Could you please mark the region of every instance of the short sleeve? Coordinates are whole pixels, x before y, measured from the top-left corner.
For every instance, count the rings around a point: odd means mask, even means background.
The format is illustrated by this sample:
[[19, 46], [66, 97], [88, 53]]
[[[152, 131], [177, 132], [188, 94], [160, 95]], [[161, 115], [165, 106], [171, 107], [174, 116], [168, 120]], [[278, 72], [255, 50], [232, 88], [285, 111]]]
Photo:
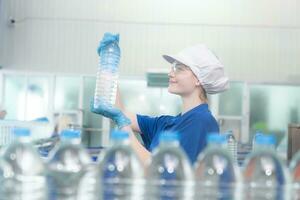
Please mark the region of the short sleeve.
[[153, 142], [155, 138], [158, 139], [155, 136], [165, 129], [168, 124], [168, 123], [172, 117], [173, 116], [169, 116], [165, 115], [157, 117], [153, 117], [141, 115], [137, 115], [137, 120], [139, 127], [141, 131], [141, 136], [145, 146], [149, 151], [151, 151], [150, 146], [152, 142]]
[[157, 131], [157, 125], [159, 117], [152, 117], [141, 115], [137, 115], [137, 120], [139, 127], [141, 131], [141, 136], [143, 141], [146, 148], [149, 149], [151, 142], [153, 138]]

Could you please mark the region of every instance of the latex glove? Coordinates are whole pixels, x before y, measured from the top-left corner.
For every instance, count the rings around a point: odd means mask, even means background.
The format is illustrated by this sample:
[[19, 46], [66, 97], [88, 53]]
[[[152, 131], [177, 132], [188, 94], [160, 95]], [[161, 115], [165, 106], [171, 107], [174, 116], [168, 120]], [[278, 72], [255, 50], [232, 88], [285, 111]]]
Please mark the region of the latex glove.
[[119, 34], [114, 35], [114, 34], [109, 33], [105, 33], [101, 41], [100, 42], [100, 43], [97, 50], [98, 54], [100, 55], [101, 50], [105, 47], [111, 43], [115, 43], [118, 44], [119, 42]]
[[110, 103], [103, 101], [100, 100], [98, 105], [95, 109], [94, 105], [94, 101], [92, 99], [90, 106], [90, 111], [94, 113], [99, 114], [105, 117], [109, 118], [114, 121], [117, 125], [119, 129], [120, 129], [131, 124], [131, 123], [130, 119], [126, 117], [124, 113], [119, 109], [111, 105]]

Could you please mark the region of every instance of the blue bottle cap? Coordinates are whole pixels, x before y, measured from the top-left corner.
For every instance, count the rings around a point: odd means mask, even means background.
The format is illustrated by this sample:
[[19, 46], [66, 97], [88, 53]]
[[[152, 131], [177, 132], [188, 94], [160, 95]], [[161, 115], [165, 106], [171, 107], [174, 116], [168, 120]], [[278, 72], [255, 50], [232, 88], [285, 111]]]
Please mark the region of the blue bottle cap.
[[30, 136], [30, 130], [27, 128], [14, 128], [13, 131], [15, 136], [18, 137], [23, 137], [26, 136], [24, 137]]
[[80, 138], [81, 135], [79, 130], [75, 130], [68, 129], [64, 130], [60, 133], [62, 134], [59, 136], [63, 139], [73, 139]]
[[179, 134], [177, 132], [165, 131], [166, 132], [162, 132], [159, 137], [159, 142], [170, 142], [179, 141]]
[[262, 134], [264, 135], [259, 135], [259, 136], [255, 138], [255, 143], [261, 145], [275, 145], [276, 143], [276, 137], [273, 135], [268, 135]]
[[207, 139], [207, 143], [212, 144], [226, 144], [227, 142], [227, 136], [224, 134], [214, 133], [210, 133], [209, 135], [208, 133]]
[[123, 131], [119, 130], [114, 130], [116, 131], [112, 131], [111, 136], [110, 135], [111, 139], [116, 140], [125, 140], [129, 138], [129, 136], [128, 132]]

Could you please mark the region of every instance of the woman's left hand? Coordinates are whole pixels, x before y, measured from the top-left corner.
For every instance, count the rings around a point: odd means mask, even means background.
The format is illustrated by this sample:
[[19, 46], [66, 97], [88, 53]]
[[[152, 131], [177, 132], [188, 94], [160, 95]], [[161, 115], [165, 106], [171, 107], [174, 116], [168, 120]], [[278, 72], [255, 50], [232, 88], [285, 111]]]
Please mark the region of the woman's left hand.
[[129, 118], [127, 118], [125, 114], [119, 109], [115, 107], [109, 103], [105, 101], [101, 100], [98, 103], [97, 107], [94, 107], [94, 102], [92, 99], [90, 106], [90, 111], [94, 113], [99, 114], [105, 117], [112, 119], [117, 125], [119, 129], [120, 129], [131, 124], [131, 122]]

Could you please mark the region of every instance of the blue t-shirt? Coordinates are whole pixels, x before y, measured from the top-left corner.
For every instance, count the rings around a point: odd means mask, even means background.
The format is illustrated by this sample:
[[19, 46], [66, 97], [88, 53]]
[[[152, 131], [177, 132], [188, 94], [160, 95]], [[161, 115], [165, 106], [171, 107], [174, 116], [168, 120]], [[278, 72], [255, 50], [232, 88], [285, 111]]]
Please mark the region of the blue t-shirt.
[[206, 140], [207, 134], [212, 133], [219, 132], [219, 128], [218, 124], [216, 120], [212, 115], [208, 107], [208, 104], [201, 104], [194, 108], [183, 114], [180, 114], [176, 116], [169, 116], [165, 115], [158, 117], [152, 117], [140, 115], [137, 115], [137, 120], [142, 134], [141, 135], [142, 139], [147, 150], [151, 151], [156, 148], [159, 142], [159, 134], [164, 131], [172, 131], [180, 133], [180, 146], [184, 149], [190, 160], [193, 164], [196, 160], [198, 155], [206, 146]]

